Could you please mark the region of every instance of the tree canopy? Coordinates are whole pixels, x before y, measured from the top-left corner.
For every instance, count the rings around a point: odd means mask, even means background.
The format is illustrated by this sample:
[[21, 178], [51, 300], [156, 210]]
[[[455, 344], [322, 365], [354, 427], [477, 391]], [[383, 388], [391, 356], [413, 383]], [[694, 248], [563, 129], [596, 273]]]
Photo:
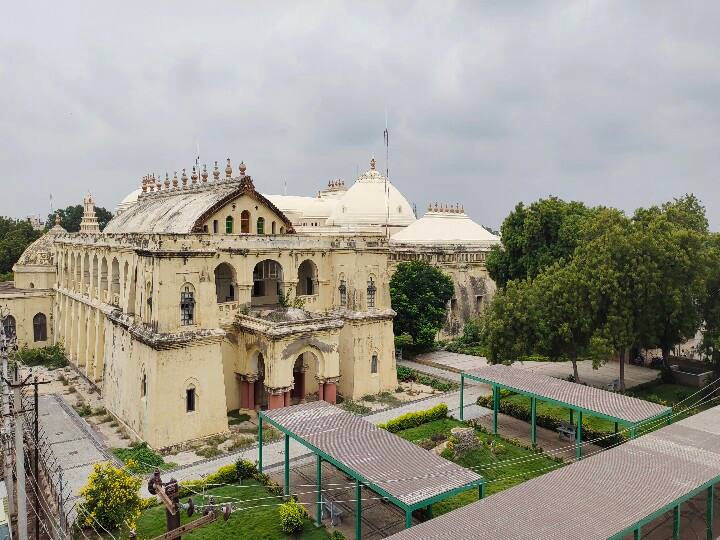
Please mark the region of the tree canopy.
[[427, 350], [433, 345], [436, 335], [445, 322], [447, 305], [452, 297], [454, 289], [451, 278], [438, 269], [423, 261], [412, 261], [399, 263], [390, 281], [391, 305], [397, 314], [394, 320], [394, 330], [396, 335], [407, 334], [411, 336], [415, 347], [420, 350]]
[[[72, 205], [62, 209], [58, 209], [55, 213], [49, 214], [46, 222], [48, 228], [53, 226], [56, 218], [56, 214], [60, 214], [61, 225], [67, 232], [76, 232], [80, 231], [80, 225], [84, 211], [83, 205]], [[113, 216], [111, 212], [104, 208], [95, 206], [95, 212], [97, 217], [100, 230], [102, 231]]]
[[16, 263], [20, 256], [30, 244], [42, 235], [42, 231], [35, 230], [27, 220], [18, 220], [4, 217], [0, 217], [0, 281], [12, 280], [12, 267]]
[[501, 245], [492, 247], [487, 259], [487, 266], [489, 274], [499, 287], [504, 287], [510, 280], [517, 279], [534, 278], [545, 268], [557, 261], [569, 258], [577, 246], [582, 229], [581, 224], [592, 211], [580, 202], [566, 202], [554, 196], [547, 199], [541, 199], [526, 207], [522, 202], [517, 204], [515, 208], [501, 224]]

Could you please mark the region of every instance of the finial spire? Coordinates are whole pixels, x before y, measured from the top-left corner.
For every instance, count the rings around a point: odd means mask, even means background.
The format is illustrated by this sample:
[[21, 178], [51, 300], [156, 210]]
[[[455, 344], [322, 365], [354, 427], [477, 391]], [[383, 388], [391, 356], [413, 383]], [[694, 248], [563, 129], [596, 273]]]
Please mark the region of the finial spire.
[[374, 157], [375, 156], [373, 156], [370, 161], [370, 170], [376, 170], [376, 161]]
[[232, 169], [231, 162], [230, 158], [227, 158], [227, 162], [225, 170], [225, 173], [226, 179], [230, 179], [232, 176]]
[[208, 175], [207, 168], [206, 164], [203, 164], [203, 169], [201, 175], [202, 181], [203, 183], [207, 183], [208, 179]]
[[220, 173], [217, 160], [215, 163], [213, 171], [213, 180], [216, 182], [220, 181], [219, 180]]
[[198, 178], [198, 176], [195, 165], [194, 167], [193, 165], [191, 177], [192, 184], [197, 184]]
[[239, 170], [241, 177], [244, 177], [246, 174], [246, 166], [242, 160], [239, 166]]

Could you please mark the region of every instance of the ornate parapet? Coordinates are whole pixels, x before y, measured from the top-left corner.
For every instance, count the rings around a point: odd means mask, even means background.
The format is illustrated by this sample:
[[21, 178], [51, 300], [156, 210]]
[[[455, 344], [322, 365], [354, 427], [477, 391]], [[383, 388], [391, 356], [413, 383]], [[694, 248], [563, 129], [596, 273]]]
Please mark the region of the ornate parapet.
[[339, 330], [345, 323], [337, 317], [314, 314], [295, 309], [294, 312], [300, 312], [304, 314], [302, 319], [290, 320], [283, 320], [273, 319], [272, 315], [280, 310], [273, 310], [267, 317], [246, 315], [239, 312], [236, 316], [234, 324], [239, 330], [264, 337], [271, 340], [279, 340], [293, 335], [332, 330]]

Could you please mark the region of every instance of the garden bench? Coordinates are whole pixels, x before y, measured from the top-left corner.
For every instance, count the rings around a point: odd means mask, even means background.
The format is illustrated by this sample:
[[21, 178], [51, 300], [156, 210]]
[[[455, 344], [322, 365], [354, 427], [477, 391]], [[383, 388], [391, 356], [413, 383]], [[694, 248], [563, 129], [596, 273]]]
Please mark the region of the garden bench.
[[563, 423], [558, 427], [556, 428], [558, 435], [560, 439], [574, 440], [576, 435], [575, 428], [574, 424], [567, 423]]
[[330, 518], [332, 526], [336, 526], [340, 521], [345, 512], [335, 502], [321, 494], [322, 515]]

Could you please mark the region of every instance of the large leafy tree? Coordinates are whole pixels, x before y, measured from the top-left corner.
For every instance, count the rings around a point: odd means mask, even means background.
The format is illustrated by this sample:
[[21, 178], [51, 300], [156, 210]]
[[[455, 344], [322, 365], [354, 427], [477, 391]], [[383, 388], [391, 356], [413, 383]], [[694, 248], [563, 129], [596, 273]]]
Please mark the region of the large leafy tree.
[[504, 221], [501, 227], [502, 245], [493, 247], [488, 256], [487, 265], [489, 274], [501, 288], [510, 281], [516, 279], [534, 278], [545, 268], [557, 261], [569, 258], [578, 244], [583, 222], [593, 211], [580, 202], [567, 202], [555, 197], [541, 199], [527, 206], [520, 202]]
[[453, 294], [453, 284], [451, 278], [438, 269], [423, 261], [400, 262], [390, 281], [390, 291], [392, 308], [398, 313], [394, 320], [395, 335], [409, 334], [413, 338], [414, 346], [421, 350], [427, 350], [433, 345], [437, 332], [441, 329], [445, 321], [447, 305]]
[[12, 280], [12, 267], [17, 261], [28, 245], [41, 236], [42, 232], [34, 230], [30, 223], [25, 220], [17, 220], [9, 218], [0, 217], [0, 281], [8, 280]]
[[[62, 227], [69, 232], [76, 232], [80, 231], [80, 225], [84, 211], [83, 205], [72, 205], [63, 209], [59, 209], [54, 213], [48, 215], [47, 226], [51, 227], [55, 224], [56, 214], [59, 214]], [[102, 231], [113, 216], [111, 212], [102, 207], [95, 207], [95, 212], [98, 219], [99, 228]]]
[[708, 241], [708, 271], [706, 280], [705, 293], [701, 306], [701, 311], [704, 322], [704, 328], [702, 346], [710, 361], [717, 376], [720, 377], [720, 233], [716, 233], [709, 236]]
[[691, 338], [695, 335], [702, 322], [701, 306], [706, 294], [708, 266], [710, 253], [708, 249], [708, 225], [704, 209], [694, 195], [687, 195], [661, 206], [638, 210], [634, 218], [637, 234], [645, 252], [649, 269], [645, 277], [646, 301], [643, 314], [638, 326], [642, 345], [661, 348], [664, 365], [668, 366], [669, 353], [674, 346]]

